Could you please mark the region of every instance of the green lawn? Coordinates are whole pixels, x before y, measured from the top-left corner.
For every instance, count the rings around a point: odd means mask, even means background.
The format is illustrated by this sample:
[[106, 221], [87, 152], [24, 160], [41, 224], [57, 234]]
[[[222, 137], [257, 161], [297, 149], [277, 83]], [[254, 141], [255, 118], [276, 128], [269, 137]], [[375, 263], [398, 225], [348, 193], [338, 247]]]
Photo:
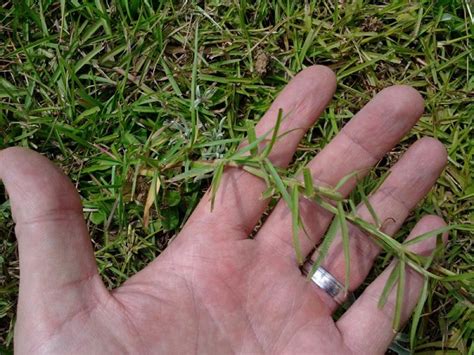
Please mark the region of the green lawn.
[[[446, 145], [450, 162], [437, 185], [412, 214], [396, 238], [402, 240], [418, 218], [425, 213], [436, 213], [458, 227], [451, 231], [448, 249], [432, 266], [433, 273], [445, 270], [464, 275], [452, 281], [431, 281], [427, 300], [417, 321], [416, 336], [412, 345], [418, 352], [446, 349], [459, 353], [473, 352], [473, 309], [472, 236], [474, 225], [473, 51], [472, 46], [474, 6], [468, 0], [406, 1], [323, 0], [319, 1], [262, 0], [182, 1], [97, 0], [93, 1], [4, 0], [0, 5], [0, 148], [18, 145], [38, 150], [60, 165], [79, 187], [102, 278], [109, 288], [116, 287], [158, 255], [182, 226], [213, 178], [206, 168], [198, 176], [178, 175], [223, 157], [237, 148], [239, 140], [247, 134], [248, 121], [257, 121], [286, 82], [301, 69], [312, 64], [326, 64], [337, 73], [338, 87], [334, 100], [313, 129], [305, 137], [288, 172], [294, 172], [312, 158], [375, 93], [392, 84], [410, 84], [420, 91], [426, 100], [426, 112], [418, 124], [391, 154], [385, 157], [351, 197], [356, 203], [376, 185], [372, 178], [382, 175], [411, 142], [422, 136], [434, 136]], [[0, 211], [2, 237], [0, 244], [0, 341], [4, 350], [11, 349], [19, 276], [15, 237], [7, 196], [2, 192]], [[410, 349], [410, 323], [399, 334], [392, 349], [401, 354]], [[386, 265], [385, 253], [379, 259], [370, 279]], [[149, 195], [150, 209], [144, 207]]]

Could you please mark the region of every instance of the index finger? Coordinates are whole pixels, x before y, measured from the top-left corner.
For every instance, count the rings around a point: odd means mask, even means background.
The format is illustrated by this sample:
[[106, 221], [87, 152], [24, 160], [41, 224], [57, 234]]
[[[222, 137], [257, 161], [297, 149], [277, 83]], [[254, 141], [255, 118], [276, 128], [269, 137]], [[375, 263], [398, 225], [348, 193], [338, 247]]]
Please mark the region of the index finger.
[[[329, 102], [335, 90], [336, 83], [334, 74], [329, 68], [322, 66], [313, 66], [304, 70], [294, 77], [279, 95], [270, 108], [257, 125], [256, 130], [257, 138], [273, 128], [280, 109], [285, 117], [278, 132], [282, 137], [277, 140], [268, 158], [277, 166], [282, 167], [287, 166], [293, 155], [301, 138], [314, 123]], [[213, 226], [213, 234], [210, 238], [227, 238], [240, 239], [247, 238], [267, 206], [268, 201], [261, 199], [261, 194], [266, 188], [265, 181], [239, 168], [227, 167], [223, 175], [215, 199], [213, 212], [211, 211], [210, 192], [206, 193], [193, 214], [183, 232], [189, 227], [195, 235], [195, 230], [201, 228], [207, 231], [209, 224]]]

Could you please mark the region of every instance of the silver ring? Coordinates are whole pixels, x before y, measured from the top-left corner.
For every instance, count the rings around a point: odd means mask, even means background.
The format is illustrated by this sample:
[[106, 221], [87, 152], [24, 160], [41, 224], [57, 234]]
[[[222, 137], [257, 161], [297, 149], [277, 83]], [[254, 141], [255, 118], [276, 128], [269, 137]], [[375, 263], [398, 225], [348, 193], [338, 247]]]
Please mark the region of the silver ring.
[[[336, 301], [339, 305], [343, 304], [348, 296], [348, 293], [344, 291], [344, 286], [330, 273], [326, 269], [321, 266], [319, 266], [316, 270], [311, 279], [317, 286], [323, 290]], [[313, 260], [309, 260], [304, 263], [302, 269], [302, 273], [306, 276], [310, 273], [313, 266]]]

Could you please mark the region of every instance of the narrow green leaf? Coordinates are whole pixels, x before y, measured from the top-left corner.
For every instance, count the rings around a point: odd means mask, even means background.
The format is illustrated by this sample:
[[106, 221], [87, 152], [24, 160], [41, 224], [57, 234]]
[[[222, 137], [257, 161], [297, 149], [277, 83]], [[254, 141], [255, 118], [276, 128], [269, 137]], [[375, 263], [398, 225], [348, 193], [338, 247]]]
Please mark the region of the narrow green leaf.
[[211, 185], [211, 211], [212, 211], [214, 207], [215, 197], [220, 184], [223, 173], [225, 167], [224, 162], [220, 162], [217, 166]]
[[182, 93], [179, 87], [179, 86], [174, 78], [173, 74], [169, 68], [165, 60], [162, 57], [161, 64], [168, 79], [175, 93], [180, 97], [182, 97]]
[[283, 113], [282, 109], [279, 109], [277, 117], [273, 131], [270, 141], [265, 148], [263, 154], [262, 152], [262, 157], [265, 158], [269, 155], [278, 137], [278, 133], [281, 123], [283, 115]]
[[466, 272], [462, 274], [456, 274], [443, 277], [442, 280], [443, 281], [449, 282], [454, 281], [463, 281], [474, 280], [474, 272]]
[[343, 196], [339, 193], [331, 189], [325, 188], [319, 186], [315, 186], [315, 191], [316, 191], [321, 195], [330, 199], [334, 201], [340, 201], [344, 200]]
[[359, 184], [358, 187], [357, 187], [362, 199], [362, 201], [367, 208], [371, 216], [374, 221], [377, 228], [380, 228], [381, 227], [381, 223], [379, 218], [375, 211], [375, 210], [369, 201], [369, 200], [363, 189]]
[[77, 73], [82, 67], [90, 62], [97, 54], [103, 50], [103, 46], [98, 46], [93, 49], [80, 60], [78, 61], [74, 67], [74, 73]]
[[302, 265], [303, 261], [304, 261], [301, 252], [299, 237], [300, 223], [299, 225], [300, 220], [299, 209], [299, 193], [298, 188], [295, 184], [291, 190], [291, 203], [292, 225], [293, 245], [294, 245], [296, 256], [299, 265]]
[[[297, 183], [301, 185], [302, 190], [307, 198], [316, 198], [315, 194], [324, 196], [334, 201], [340, 201], [344, 200], [343, 196], [338, 192], [331, 188], [324, 187], [315, 185], [311, 182], [313, 190], [314, 190], [311, 196], [306, 191], [306, 183], [300, 184], [302, 183], [296, 180], [295, 179], [296, 183]], [[306, 178], [312, 180], [312, 177], [310, 172], [309, 174]], [[332, 209], [333, 208], [335, 207], [331, 205]], [[304, 174], [304, 169], [303, 172]]]
[[334, 190], [337, 191], [342, 187], [352, 178], [356, 176], [361, 172], [359, 171], [354, 171], [349, 174], [345, 175], [342, 179], [341, 178], [335, 187]]
[[374, 65], [376, 63], [381, 60], [384, 60], [390, 56], [393, 52], [394, 51], [389, 51], [383, 56], [379, 56], [371, 60], [369, 60], [357, 65], [352, 65], [346, 70], [341, 70], [341, 72], [338, 72], [338, 80], [341, 80], [346, 77], [354, 73], [359, 72], [363, 69], [370, 66]]
[[357, 207], [352, 199], [350, 199], [349, 198], [348, 203], [351, 209], [351, 213], [355, 215], [356, 213], [357, 215]]
[[406, 264], [403, 257], [399, 259], [400, 266], [398, 270], [398, 284], [397, 289], [395, 306], [393, 324], [393, 330], [397, 332], [400, 329], [401, 317], [404, 301], [405, 280], [406, 278]]
[[397, 260], [385, 284], [380, 297], [379, 300], [378, 305], [379, 309], [384, 307], [389, 295], [393, 288], [398, 278], [399, 273], [398, 269], [400, 266], [400, 264]]
[[282, 197], [290, 208], [291, 205], [291, 199], [289, 194], [281, 178], [275, 168], [267, 157], [266, 159], [265, 157], [264, 162], [266, 167], [276, 186]]
[[412, 245], [420, 242], [427, 239], [441, 235], [449, 231], [458, 227], [458, 225], [448, 225], [422, 234], [418, 236], [404, 242], [403, 245], [406, 246]]
[[41, 26], [43, 33], [44, 36], [49, 36], [48, 30], [48, 26], [47, 26], [43, 8], [43, 4], [41, 1], [38, 3], [39, 7], [39, 17], [41, 22]]
[[243, 164], [242, 169], [250, 173], [251, 174], [256, 176], [267, 181], [268, 175], [266, 171], [257, 167], [250, 166], [246, 165], [244, 165]]
[[93, 106], [93, 107], [88, 109], [84, 111], [75, 119], [74, 124], [76, 125], [80, 123], [83, 119], [89, 116], [91, 116], [99, 112], [100, 111], [100, 107], [98, 106]]
[[348, 228], [347, 223], [345, 216], [345, 212], [341, 200], [337, 204], [338, 215], [337, 215], [341, 229], [342, 240], [343, 246], [343, 250], [345, 262], [345, 292], [347, 292], [349, 288], [350, 278], [350, 244]]
[[305, 193], [307, 197], [312, 197], [314, 194], [314, 188], [312, 175], [309, 169], [310, 168], [304, 167], [303, 169], [304, 185], [305, 189]]
[[267, 180], [268, 175], [267, 175], [265, 171], [259, 168], [257, 168], [249, 166], [243, 166], [242, 169], [252, 174], [265, 180]]
[[229, 143], [236, 143], [240, 142], [241, 139], [239, 138], [230, 138], [226, 139], [214, 140], [212, 141], [194, 145], [195, 148], [211, 147], [214, 146], [225, 145]]
[[376, 185], [373, 187], [372, 191], [377, 191], [380, 187], [390, 175], [391, 174], [391, 170], [387, 170], [381, 177], [377, 179]]
[[250, 150], [251, 155], [255, 158], [258, 154], [258, 144], [253, 144], [257, 141], [255, 129], [253, 122], [249, 120], [246, 121], [247, 134], [247, 138], [249, 143], [252, 147]]
[[326, 256], [330, 246], [334, 239], [337, 234], [339, 224], [338, 219], [334, 218], [325, 235], [321, 244], [318, 249], [316, 260], [314, 262], [310, 272], [308, 275], [309, 278], [313, 276], [316, 271], [320, 266], [325, 256]]
[[411, 349], [414, 349], [416, 345], [416, 337], [418, 326], [428, 294], [429, 279], [425, 276], [422, 290], [417, 304], [414, 312], [412, 318], [410, 333], [410, 345]]
[[199, 23], [200, 22], [196, 21], [195, 29], [194, 48], [194, 56], [192, 69], [191, 86], [190, 110], [191, 114], [192, 132], [192, 136], [190, 142], [190, 146], [194, 146], [193, 145], [197, 139], [198, 131], [198, 123], [199, 119], [198, 116], [198, 112], [196, 108], [196, 102], [197, 80], [197, 74], [199, 62]]
[[397, 255], [399, 253], [396, 251], [404, 250], [404, 247], [397, 241], [390, 236], [380, 231], [377, 227], [370, 223], [357, 216], [350, 219], [348, 215], [349, 220], [355, 224], [360, 227], [373, 236], [378, 237], [371, 239], [388, 251], [392, 252]]
[[302, 231], [303, 231], [304, 235], [307, 239], [309, 242], [314, 244], [314, 242], [311, 237], [306, 228], [303, 222], [300, 213], [299, 218], [299, 226]]
[[259, 144], [264, 141], [266, 137], [270, 132], [270, 130], [257, 138], [254, 142], [244, 146], [234, 153], [229, 157], [230, 160], [234, 160], [242, 156], [256, 147], [258, 147]]
[[213, 171], [214, 170], [214, 166], [213, 165], [209, 165], [209, 166], [194, 168], [177, 175], [168, 180], [170, 182], [174, 182], [190, 178], [199, 177], [207, 174]]

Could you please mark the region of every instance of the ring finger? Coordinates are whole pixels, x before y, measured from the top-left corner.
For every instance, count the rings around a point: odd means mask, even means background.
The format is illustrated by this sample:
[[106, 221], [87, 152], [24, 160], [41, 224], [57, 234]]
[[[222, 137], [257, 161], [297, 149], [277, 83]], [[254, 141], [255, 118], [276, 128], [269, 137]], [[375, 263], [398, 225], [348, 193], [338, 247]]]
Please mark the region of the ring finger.
[[[440, 142], [431, 138], [423, 138], [412, 145], [398, 162], [393, 166], [388, 177], [383, 183], [369, 198], [369, 203], [382, 225], [382, 230], [389, 235], [396, 233], [410, 212], [431, 188], [438, 178], [446, 163], [446, 151]], [[349, 286], [350, 291], [354, 290], [363, 282], [370, 270], [374, 260], [380, 251], [380, 247], [375, 243], [371, 237], [349, 222], [349, 261], [350, 265]], [[346, 260], [343, 251], [342, 235], [339, 231], [331, 244], [325, 256], [322, 266], [335, 278], [344, 284]], [[362, 203], [357, 210], [357, 216], [373, 224], [376, 223], [366, 205]], [[315, 286], [315, 290], [323, 301], [333, 310], [337, 308], [337, 303], [320, 288]]]

